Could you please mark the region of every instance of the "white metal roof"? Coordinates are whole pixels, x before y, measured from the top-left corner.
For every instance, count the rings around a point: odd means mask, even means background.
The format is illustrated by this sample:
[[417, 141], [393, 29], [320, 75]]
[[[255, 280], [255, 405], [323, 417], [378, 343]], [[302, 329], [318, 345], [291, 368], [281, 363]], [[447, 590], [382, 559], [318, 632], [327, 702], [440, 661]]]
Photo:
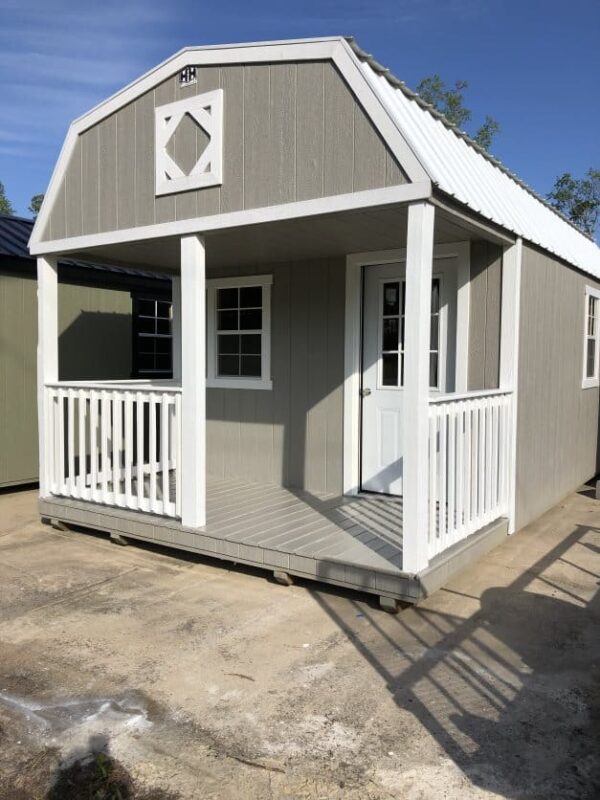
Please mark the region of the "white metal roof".
[[430, 177], [433, 183], [446, 193], [488, 219], [541, 247], [595, 277], [600, 278], [600, 248], [502, 165], [484, 152], [463, 133], [457, 130], [403, 84], [359, 48], [352, 40], [348, 42], [358, 58], [362, 72], [378, 95]]

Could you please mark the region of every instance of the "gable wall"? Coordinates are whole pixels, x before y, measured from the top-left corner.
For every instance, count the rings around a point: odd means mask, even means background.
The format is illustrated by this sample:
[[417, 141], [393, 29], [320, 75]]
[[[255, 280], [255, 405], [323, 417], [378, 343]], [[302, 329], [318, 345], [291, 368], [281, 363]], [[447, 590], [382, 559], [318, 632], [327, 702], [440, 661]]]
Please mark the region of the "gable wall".
[[[180, 88], [176, 74], [79, 136], [43, 236], [45, 241], [261, 207], [402, 184], [408, 180], [331, 62], [291, 63], [197, 67], [197, 84]], [[221, 186], [158, 197], [154, 193], [154, 107], [218, 88], [224, 90], [223, 181]], [[194, 137], [188, 132], [174, 133], [173, 154], [189, 164], [201, 150], [202, 132]]]

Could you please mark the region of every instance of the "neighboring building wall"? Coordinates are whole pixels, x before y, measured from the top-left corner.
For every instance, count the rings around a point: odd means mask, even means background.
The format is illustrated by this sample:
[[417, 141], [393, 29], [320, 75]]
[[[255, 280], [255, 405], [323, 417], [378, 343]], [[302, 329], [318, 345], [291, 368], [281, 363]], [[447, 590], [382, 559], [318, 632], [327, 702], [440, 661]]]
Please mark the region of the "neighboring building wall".
[[59, 284], [59, 376], [61, 380], [128, 379], [132, 374], [132, 304], [130, 292], [125, 290]]
[[272, 320], [272, 390], [207, 389], [207, 470], [209, 475], [221, 478], [243, 479], [301, 488], [318, 493], [342, 494], [342, 422], [343, 408], [345, 264], [343, 258], [260, 266], [235, 273], [230, 270], [210, 271], [208, 277], [247, 274], [273, 274], [271, 310]]
[[[180, 88], [177, 74], [80, 135], [42, 238], [48, 240], [115, 230], [341, 194], [406, 183], [405, 176], [334, 66], [327, 62], [197, 67], [197, 84]], [[224, 90], [223, 185], [155, 198], [154, 153], [154, 107], [217, 88]], [[176, 130], [173, 139], [174, 159], [189, 167], [203, 147], [204, 134], [189, 124]]]
[[598, 285], [593, 279], [524, 244], [521, 286], [517, 456], [517, 528], [523, 527], [597, 472], [599, 395], [598, 388], [582, 389], [584, 309], [585, 285]]
[[476, 241], [471, 243], [471, 270], [469, 338], [468, 381], [469, 390], [480, 390], [497, 388], [499, 380], [502, 262], [502, 249], [497, 245], [483, 241]]
[[33, 274], [26, 276], [4, 269], [0, 265], [0, 487], [15, 484], [37, 481], [38, 469], [36, 349], [37, 345], [37, 285]]
[[[31, 262], [24, 260], [12, 267], [0, 268], [0, 487], [36, 481], [38, 473], [37, 406], [37, 282]], [[114, 290], [59, 284], [59, 355], [60, 375], [61, 379], [112, 378], [129, 378], [131, 374], [131, 303], [129, 291]]]

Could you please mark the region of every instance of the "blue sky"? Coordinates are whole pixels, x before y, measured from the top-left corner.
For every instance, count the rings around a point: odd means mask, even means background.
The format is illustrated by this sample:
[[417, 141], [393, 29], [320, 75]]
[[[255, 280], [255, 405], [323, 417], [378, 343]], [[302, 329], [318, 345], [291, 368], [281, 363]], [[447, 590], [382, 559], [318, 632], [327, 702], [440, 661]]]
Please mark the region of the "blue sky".
[[101, 0], [94, 2], [63, 0], [0, 0], [0, 178], [18, 213], [25, 215], [32, 195], [45, 190], [69, 122], [183, 46], [265, 39], [293, 38], [337, 34], [354, 35], [362, 46], [413, 88], [421, 77], [437, 72], [448, 82], [468, 79], [467, 104], [473, 109], [473, 128], [488, 112], [498, 119], [503, 127], [491, 151], [542, 194], [549, 190], [556, 175], [567, 170], [579, 175], [592, 166], [600, 168], [600, 105], [597, 98], [600, 75], [600, 0], [319, 0], [300, 2], [209, 0]]

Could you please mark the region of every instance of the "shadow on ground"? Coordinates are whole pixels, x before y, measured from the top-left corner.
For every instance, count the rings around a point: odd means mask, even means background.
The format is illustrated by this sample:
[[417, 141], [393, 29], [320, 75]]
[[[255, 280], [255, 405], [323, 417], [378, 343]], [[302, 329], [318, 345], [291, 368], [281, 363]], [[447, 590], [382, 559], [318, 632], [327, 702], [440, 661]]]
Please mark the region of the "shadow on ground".
[[[466, 618], [435, 610], [435, 603], [414, 607], [399, 614], [392, 623], [352, 601], [343, 606], [333, 604], [325, 593], [315, 593], [315, 598], [384, 681], [396, 705], [414, 716], [474, 785], [505, 797], [531, 800], [554, 797], [600, 798], [600, 592], [588, 602], [577, 593], [577, 581], [556, 586], [546, 574], [551, 567], [580, 569], [600, 586], [600, 576], [573, 561], [586, 561], [586, 553], [599, 553], [600, 528], [577, 526], [574, 531], [508, 586], [484, 590], [476, 612]], [[356, 621], [365, 614], [369, 618], [368, 634]]]

